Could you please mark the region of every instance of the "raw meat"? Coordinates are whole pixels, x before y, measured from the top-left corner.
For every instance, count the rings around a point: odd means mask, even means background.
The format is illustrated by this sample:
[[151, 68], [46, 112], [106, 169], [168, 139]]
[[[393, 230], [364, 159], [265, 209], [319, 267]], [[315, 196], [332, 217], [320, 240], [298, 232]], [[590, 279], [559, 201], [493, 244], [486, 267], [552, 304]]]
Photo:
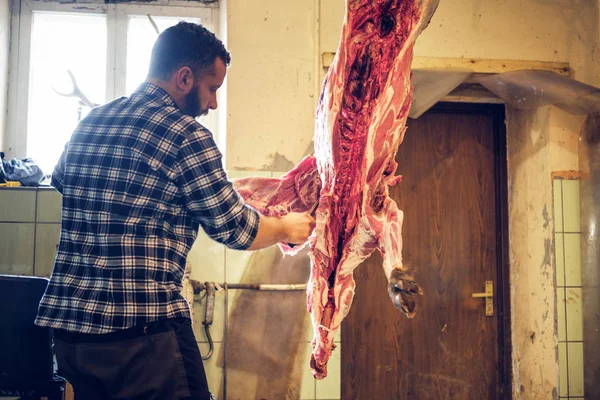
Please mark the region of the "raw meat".
[[[291, 212], [308, 212], [314, 216], [315, 211], [318, 205], [321, 186], [321, 180], [316, 165], [316, 159], [312, 156], [307, 156], [293, 169], [280, 178], [252, 177], [236, 179], [232, 180], [234, 187], [247, 203], [264, 215], [281, 217]], [[284, 243], [279, 244], [284, 254], [295, 255], [307, 244], [292, 247]]]
[[326, 77], [317, 114], [315, 137], [315, 154], [323, 185], [316, 214], [317, 222], [315, 242], [311, 243], [312, 271], [308, 290], [308, 305], [315, 331], [311, 367], [316, 378], [323, 378], [327, 375], [326, 365], [332, 351], [334, 335], [350, 308], [354, 292], [353, 270], [377, 249], [382, 253], [384, 269], [389, 282], [388, 291], [395, 306], [412, 318], [415, 310], [414, 295], [421, 290], [403, 266], [401, 231], [403, 214], [389, 195], [389, 186], [399, 183], [400, 177], [394, 175], [397, 165], [394, 157], [403, 138], [412, 95], [410, 72], [413, 46], [418, 35], [428, 22], [438, 1], [392, 0], [348, 0], [340, 44], [333, 63]]
[[[315, 378], [321, 379], [327, 376], [327, 362], [334, 347], [334, 336], [350, 308], [354, 293], [353, 270], [377, 249], [382, 253], [384, 270], [388, 279], [388, 291], [394, 305], [411, 318], [415, 312], [415, 294], [422, 292], [402, 263], [401, 227], [403, 215], [389, 195], [389, 187], [398, 183], [401, 178], [394, 175], [397, 167], [395, 157], [405, 132], [405, 125], [411, 103], [412, 93], [410, 70], [415, 40], [428, 23], [440, 0], [346, 0], [346, 12], [339, 48], [326, 77], [317, 111], [315, 134], [315, 158], [306, 158], [293, 170], [279, 180], [254, 178], [237, 181], [235, 185], [247, 202], [268, 215], [281, 215], [291, 211], [313, 211], [316, 205], [316, 230], [310, 241], [312, 268], [307, 290], [307, 303], [315, 333], [310, 364]], [[298, 251], [281, 245], [285, 253]]]

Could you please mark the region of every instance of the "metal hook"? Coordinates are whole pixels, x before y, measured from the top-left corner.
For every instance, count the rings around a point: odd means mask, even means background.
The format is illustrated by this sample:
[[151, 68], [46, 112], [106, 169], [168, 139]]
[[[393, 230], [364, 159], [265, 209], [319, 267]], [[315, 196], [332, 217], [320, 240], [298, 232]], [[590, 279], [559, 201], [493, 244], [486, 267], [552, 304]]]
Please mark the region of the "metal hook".
[[213, 352], [214, 346], [210, 332], [210, 327], [212, 324], [214, 319], [215, 297], [216, 290], [215, 288], [215, 284], [211, 282], [207, 282], [205, 285], [206, 294], [205, 317], [203, 323], [209, 345], [209, 350], [206, 356], [202, 357], [203, 360], [207, 360], [211, 357]]

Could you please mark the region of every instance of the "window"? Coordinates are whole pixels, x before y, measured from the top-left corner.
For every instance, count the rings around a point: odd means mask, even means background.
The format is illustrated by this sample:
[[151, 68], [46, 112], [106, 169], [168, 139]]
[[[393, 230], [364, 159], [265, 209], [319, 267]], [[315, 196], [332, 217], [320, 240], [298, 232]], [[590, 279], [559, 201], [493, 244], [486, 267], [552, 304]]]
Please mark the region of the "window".
[[[161, 5], [109, 4], [102, 0], [89, 4], [64, 4], [35, 0], [14, 0], [20, 7], [19, 18], [12, 19], [12, 49], [17, 49], [11, 53], [7, 147], [9, 157], [30, 157], [36, 159], [45, 173], [50, 174], [78, 121], [91, 109], [76, 96], [65, 96], [73, 93], [73, 78], [81, 91], [91, 103], [101, 104], [117, 97], [130, 94], [146, 77], [152, 47], [157, 36], [153, 23], [162, 31], [182, 20], [201, 23], [213, 32], [217, 32], [218, 10], [195, 3], [185, 6], [164, 5], [169, 0], [161, 0]], [[218, 136], [217, 117], [214, 111], [200, 121]]]
[[85, 94], [90, 100], [99, 103], [106, 98], [106, 49], [107, 45], [106, 18], [102, 15], [80, 15], [72, 13], [38, 12], [34, 10], [32, 24], [26, 130], [27, 134], [27, 155], [33, 157], [40, 163], [43, 171], [51, 171], [71, 133], [79, 120], [89, 109], [81, 105], [77, 98], [57, 95], [56, 90], [66, 94], [73, 90], [67, 70], [71, 71]]

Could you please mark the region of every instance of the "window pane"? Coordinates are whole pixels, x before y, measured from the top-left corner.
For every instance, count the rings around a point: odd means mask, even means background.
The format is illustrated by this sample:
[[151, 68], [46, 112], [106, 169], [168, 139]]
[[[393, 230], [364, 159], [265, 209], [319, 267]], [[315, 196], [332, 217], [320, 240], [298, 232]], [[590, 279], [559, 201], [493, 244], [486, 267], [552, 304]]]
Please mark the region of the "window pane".
[[70, 93], [74, 90], [67, 70], [71, 70], [80, 89], [91, 102], [102, 104], [106, 99], [106, 69], [107, 37], [106, 16], [77, 13], [34, 12], [32, 27], [27, 134], [27, 156], [36, 159], [46, 175], [51, 173], [62, 151], [78, 122], [89, 110], [87, 106], [82, 106], [77, 98], [61, 96], [55, 92]]
[[[126, 85], [126, 92], [129, 96], [146, 78], [148, 71], [152, 48], [157, 38], [157, 34], [147, 15], [131, 15], [128, 19], [127, 54]], [[176, 24], [181, 21], [200, 23], [200, 18], [169, 17], [165, 16], [152, 16], [152, 19], [156, 24], [160, 32]]]

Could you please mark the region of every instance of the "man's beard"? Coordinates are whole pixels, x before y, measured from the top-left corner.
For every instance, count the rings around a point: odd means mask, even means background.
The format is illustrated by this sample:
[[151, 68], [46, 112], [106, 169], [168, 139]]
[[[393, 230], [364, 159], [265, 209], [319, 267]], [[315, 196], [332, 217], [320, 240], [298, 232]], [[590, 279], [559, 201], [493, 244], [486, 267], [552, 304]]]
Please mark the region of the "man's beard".
[[183, 113], [187, 115], [194, 117], [192, 118], [197, 118], [201, 116], [207, 115], [209, 110], [207, 109], [201, 109], [200, 99], [199, 92], [199, 85], [195, 85], [193, 89], [188, 94], [185, 98], [185, 103]]

